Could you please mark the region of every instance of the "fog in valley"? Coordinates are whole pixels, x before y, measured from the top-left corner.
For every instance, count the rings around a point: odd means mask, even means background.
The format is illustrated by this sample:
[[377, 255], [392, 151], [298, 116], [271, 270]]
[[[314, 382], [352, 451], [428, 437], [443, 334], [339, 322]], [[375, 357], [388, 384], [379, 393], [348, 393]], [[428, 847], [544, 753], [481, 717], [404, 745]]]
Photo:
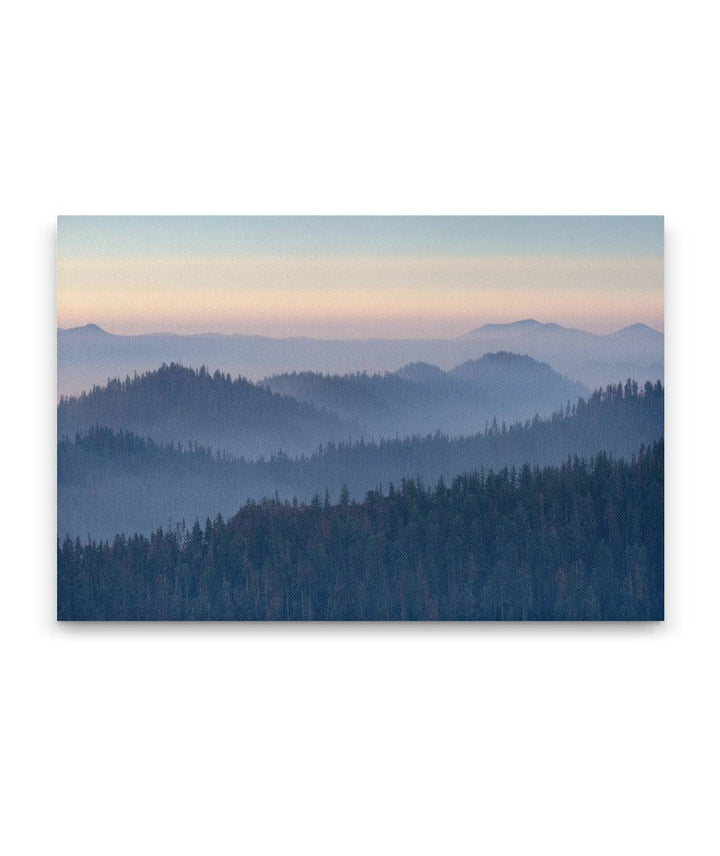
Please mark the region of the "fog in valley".
[[506, 351], [548, 363], [554, 370], [592, 388], [630, 377], [641, 383], [663, 379], [664, 335], [640, 323], [606, 335], [528, 320], [508, 324], [489, 324], [452, 339], [313, 339], [302, 337], [281, 339], [250, 335], [205, 335], [149, 334], [129, 336], [111, 334], [94, 325], [58, 331], [58, 391], [60, 395], [76, 394], [112, 379], [156, 369], [163, 363], [178, 362], [195, 369], [202, 366], [255, 380], [295, 371], [305, 371], [337, 374], [395, 372], [411, 362], [426, 362], [448, 371], [467, 361], [477, 359], [488, 353]]
[[[281, 340], [236, 336], [113, 336], [93, 326], [59, 333], [58, 478], [58, 535], [110, 539], [118, 532], [144, 532], [232, 515], [246, 502], [273, 496], [288, 501], [336, 500], [343, 490], [360, 501], [367, 491], [419, 477], [427, 483], [480, 469], [559, 464], [570, 456], [589, 458], [601, 451], [628, 458], [663, 434], [662, 335], [639, 324], [606, 337], [530, 321], [507, 325], [487, 325], [456, 340], [412, 341], [362, 341]], [[116, 368], [116, 378], [103, 380], [101, 366]]]

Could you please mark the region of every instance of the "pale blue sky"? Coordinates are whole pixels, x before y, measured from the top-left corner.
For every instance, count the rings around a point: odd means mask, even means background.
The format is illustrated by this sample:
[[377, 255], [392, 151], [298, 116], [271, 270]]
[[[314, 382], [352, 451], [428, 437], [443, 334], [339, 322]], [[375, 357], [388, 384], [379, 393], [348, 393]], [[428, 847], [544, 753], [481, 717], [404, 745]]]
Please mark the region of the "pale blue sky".
[[250, 332], [271, 335], [442, 337], [456, 335], [483, 323], [511, 321], [527, 317], [605, 332], [637, 321], [663, 328], [663, 217], [74, 217], [58, 219], [58, 323], [65, 327], [96, 323], [114, 332]]
[[663, 218], [654, 216], [522, 217], [469, 216], [453, 217], [420, 216], [412, 217], [265, 217], [67, 216], [58, 218], [58, 252], [60, 258], [130, 255], [162, 255], [311, 254], [430, 256], [529, 255], [663, 256]]

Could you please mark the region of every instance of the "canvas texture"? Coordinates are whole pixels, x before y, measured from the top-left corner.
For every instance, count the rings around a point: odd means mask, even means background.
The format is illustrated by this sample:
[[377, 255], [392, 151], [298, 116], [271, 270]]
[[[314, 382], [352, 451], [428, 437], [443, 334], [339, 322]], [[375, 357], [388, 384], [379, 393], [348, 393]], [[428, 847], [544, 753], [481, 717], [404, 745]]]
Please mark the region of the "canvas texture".
[[664, 616], [664, 398], [663, 219], [659, 217], [67, 217], [58, 217], [58, 516], [57, 615], [67, 621], [656, 621]]

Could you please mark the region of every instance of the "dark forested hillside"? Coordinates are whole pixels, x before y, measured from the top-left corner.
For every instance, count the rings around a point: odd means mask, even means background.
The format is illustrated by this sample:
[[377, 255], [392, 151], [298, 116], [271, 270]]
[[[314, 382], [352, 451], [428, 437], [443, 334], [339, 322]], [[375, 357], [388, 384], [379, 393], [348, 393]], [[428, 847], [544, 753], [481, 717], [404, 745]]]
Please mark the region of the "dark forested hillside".
[[558, 467], [466, 475], [428, 489], [411, 480], [388, 493], [373, 491], [359, 504], [342, 495], [336, 505], [316, 500], [306, 505], [268, 501], [244, 506], [228, 523], [219, 518], [180, 532], [157, 531], [150, 538], [117, 536], [111, 545], [65, 540], [58, 548], [58, 618], [70, 620], [128, 619], [415, 620], [572, 620], [576, 619], [647, 620], [663, 617], [663, 444], [659, 441], [631, 462], [613, 461], [602, 453], [589, 465], [576, 460]]
[[198, 372], [174, 363], [148, 373], [123, 380], [110, 380], [105, 387], [94, 387], [91, 392], [61, 399], [58, 408], [58, 436], [73, 436], [97, 425], [130, 431], [164, 442], [194, 442], [248, 456], [266, 454], [281, 447], [291, 452], [306, 451], [331, 438], [348, 436], [349, 428], [336, 415], [321, 411], [311, 404], [275, 394], [242, 378], [232, 379], [229, 375], [218, 372], [211, 374], [202, 367]]
[[275, 392], [288, 395], [335, 413], [347, 422], [357, 425], [366, 438], [374, 438], [441, 431], [456, 435], [476, 432], [484, 427], [485, 421], [493, 418], [510, 420], [525, 419], [537, 413], [547, 415], [588, 392], [584, 386], [557, 373], [549, 366], [525, 356], [507, 353], [493, 353], [459, 366], [448, 372], [428, 363], [411, 363], [394, 373], [335, 375], [308, 372], [288, 373], [267, 378], [263, 384]]
[[58, 533], [109, 539], [117, 532], [148, 532], [161, 525], [232, 513], [249, 498], [275, 497], [308, 500], [316, 493], [337, 498], [345, 485], [351, 497], [361, 498], [368, 490], [418, 476], [427, 484], [468, 471], [509, 466], [558, 464], [571, 456], [589, 458], [601, 451], [627, 458], [663, 435], [664, 391], [660, 383], [639, 388], [631, 382], [601, 390], [547, 419], [538, 418], [508, 427], [492, 423], [478, 435], [454, 439], [442, 434], [398, 440], [345, 444], [329, 443], [310, 455], [296, 458], [280, 453], [258, 462], [217, 455], [203, 448], [162, 445], [130, 433], [98, 428], [58, 443]]
[[157, 370], [123, 380], [115, 379], [78, 396], [61, 398], [58, 408], [58, 437], [71, 436], [98, 426], [127, 431], [162, 442], [190, 442], [252, 458], [282, 450], [290, 454], [313, 451], [320, 443], [432, 433], [439, 430], [456, 435], [478, 432], [492, 418], [511, 420], [549, 414], [587, 390], [532, 359], [508, 354], [495, 354], [469, 364], [462, 378], [428, 365], [422, 373], [417, 366], [408, 366], [398, 374], [325, 375], [305, 372], [274, 376], [259, 384], [218, 372], [196, 371], [177, 364], [163, 365]]

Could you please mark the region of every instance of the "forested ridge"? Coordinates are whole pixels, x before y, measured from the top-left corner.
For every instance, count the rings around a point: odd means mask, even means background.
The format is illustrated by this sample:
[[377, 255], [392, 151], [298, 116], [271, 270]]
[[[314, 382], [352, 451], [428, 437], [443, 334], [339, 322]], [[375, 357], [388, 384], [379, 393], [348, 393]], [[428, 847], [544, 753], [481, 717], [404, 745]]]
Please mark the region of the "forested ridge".
[[589, 459], [601, 451], [626, 458], [663, 436], [664, 390], [660, 382], [639, 387], [630, 381], [600, 390], [546, 419], [537, 418], [509, 426], [492, 422], [475, 436], [454, 438], [441, 434], [376, 442], [328, 443], [311, 454], [295, 457], [281, 452], [265, 459], [248, 461], [195, 445], [161, 444], [129, 432], [99, 427], [58, 442], [59, 535], [110, 537], [116, 532], [148, 532], [159, 525], [234, 511], [249, 498], [274, 497], [310, 500], [315, 492], [336, 499], [345, 485], [351, 497], [361, 499], [368, 490], [420, 476], [427, 484], [470, 471], [531, 463], [537, 465], [558, 464], [569, 456]]
[[447, 372], [433, 365], [417, 363], [407, 365], [395, 372], [382, 374], [359, 373], [342, 375], [307, 372], [294, 372], [268, 377], [261, 383], [270, 389], [335, 413], [345, 421], [356, 426], [369, 437], [402, 436], [439, 430], [455, 434], [473, 434], [482, 428], [485, 419], [518, 420], [536, 414], [547, 415], [566, 403], [589, 393], [584, 386], [557, 373], [548, 365], [526, 356], [497, 351], [464, 363]]
[[110, 379], [105, 387], [96, 386], [89, 392], [76, 396], [60, 398], [57, 414], [59, 438], [86, 431], [97, 425], [122, 430], [129, 430], [160, 442], [194, 442], [250, 456], [256, 456], [281, 447], [291, 451], [310, 450], [321, 440], [347, 435], [350, 427], [336, 415], [290, 397], [274, 393], [241, 377], [234, 378], [219, 371], [211, 373], [203, 367], [196, 371], [178, 364], [163, 364], [158, 370], [122, 379]]
[[631, 460], [613, 460], [603, 452], [588, 463], [575, 458], [552, 468], [525, 467], [464, 475], [428, 488], [415, 480], [404, 480], [395, 490], [369, 492], [361, 502], [353, 502], [345, 491], [335, 504], [317, 497], [307, 504], [269, 500], [245, 505], [234, 517], [168, 532], [159, 529], [149, 537], [117, 535], [111, 544], [67, 539], [58, 546], [58, 618], [76, 620], [123, 619], [432, 620], [569, 620], [582, 619], [645, 620], [663, 617], [663, 442], [658, 440]]
[[136, 433], [161, 443], [192, 442], [252, 459], [282, 449], [289, 454], [309, 453], [321, 443], [422, 434], [439, 430], [455, 434], [472, 434], [481, 429], [488, 418], [513, 420], [547, 414], [588, 392], [583, 386], [554, 372], [548, 365], [515, 354], [496, 353], [445, 372], [434, 366], [434, 376], [412, 371], [412, 365], [396, 373], [331, 375], [307, 371], [271, 377], [259, 383], [202, 367], [196, 370], [174, 363], [123, 380], [116, 378], [79, 395], [61, 397], [58, 408], [58, 437], [87, 431], [97, 425]]

